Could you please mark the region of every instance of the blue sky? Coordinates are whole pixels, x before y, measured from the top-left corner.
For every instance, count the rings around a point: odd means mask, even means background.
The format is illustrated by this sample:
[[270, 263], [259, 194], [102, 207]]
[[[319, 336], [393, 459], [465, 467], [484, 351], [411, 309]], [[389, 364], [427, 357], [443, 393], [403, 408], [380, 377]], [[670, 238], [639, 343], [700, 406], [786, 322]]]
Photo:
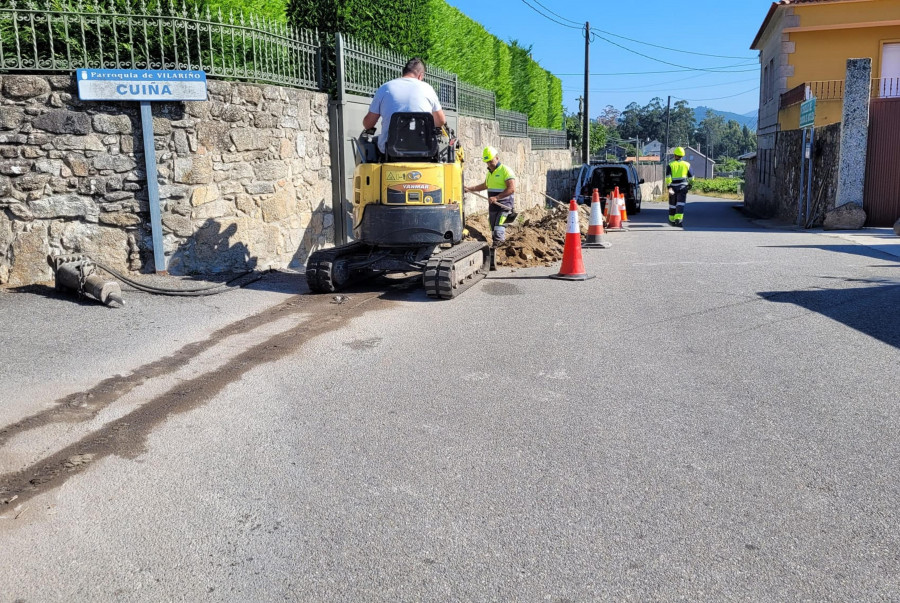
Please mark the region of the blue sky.
[[446, 0], [505, 42], [516, 38], [523, 46], [531, 45], [534, 59], [562, 80], [564, 106], [568, 112], [575, 112], [584, 87], [584, 22], [589, 21], [594, 34], [590, 47], [590, 114], [596, 117], [607, 104], [622, 110], [631, 101], [644, 105], [655, 96], [686, 99], [692, 107], [703, 106], [743, 114], [757, 108], [759, 76], [758, 54], [749, 48], [771, 4], [771, 0], [692, 0], [688, 2], [579, 0]]

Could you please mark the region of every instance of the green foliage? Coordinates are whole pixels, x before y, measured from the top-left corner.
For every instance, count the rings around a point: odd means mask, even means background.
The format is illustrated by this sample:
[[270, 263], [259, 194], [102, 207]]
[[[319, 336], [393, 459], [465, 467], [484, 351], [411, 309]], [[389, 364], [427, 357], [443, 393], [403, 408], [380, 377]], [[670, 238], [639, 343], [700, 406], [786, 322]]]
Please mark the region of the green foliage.
[[715, 166], [715, 170], [720, 173], [723, 172], [727, 173], [734, 172], [743, 172], [745, 166], [743, 162], [733, 158], [726, 158]]
[[561, 107], [563, 98], [561, 80], [548, 73], [548, 81], [549, 85], [548, 98], [548, 127], [557, 130], [562, 129], [563, 125], [563, 114], [556, 109]]
[[454, 73], [463, 81], [493, 91], [498, 107], [527, 113], [530, 126], [561, 128], [563, 119], [561, 82], [531, 59], [531, 49], [512, 40], [508, 45], [491, 34], [483, 27], [443, 0], [288, 0], [287, 16], [290, 23], [296, 26], [332, 33], [336, 31], [370, 42], [408, 56], [419, 56], [429, 63]]
[[[590, 155], [596, 155], [606, 146], [609, 138], [609, 132], [607, 128], [598, 121], [592, 120], [590, 126], [589, 139], [590, 145]], [[567, 133], [567, 138], [573, 142], [574, 146], [580, 150], [582, 146], [582, 139], [583, 129], [582, 122], [579, 115], [575, 114], [565, 115], [565, 129]]]
[[736, 178], [714, 178], [712, 179], [695, 179], [693, 183], [692, 192], [697, 193], [714, 193], [739, 194], [739, 185], [742, 179]]

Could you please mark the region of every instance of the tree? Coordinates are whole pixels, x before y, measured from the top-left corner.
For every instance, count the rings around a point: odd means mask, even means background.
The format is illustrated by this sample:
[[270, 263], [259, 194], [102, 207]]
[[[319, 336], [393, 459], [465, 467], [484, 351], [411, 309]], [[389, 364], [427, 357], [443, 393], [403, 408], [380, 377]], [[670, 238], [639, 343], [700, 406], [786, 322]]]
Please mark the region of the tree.
[[612, 133], [618, 128], [621, 112], [611, 105], [607, 105], [601, 113], [598, 121], [606, 128], [608, 132]]
[[[598, 153], [606, 144], [608, 136], [607, 128], [602, 124], [597, 121], [592, 120], [590, 124], [590, 154], [593, 155]], [[579, 114], [567, 114], [565, 118], [565, 127], [567, 134], [567, 139], [573, 143], [579, 150], [582, 146], [582, 123]]]

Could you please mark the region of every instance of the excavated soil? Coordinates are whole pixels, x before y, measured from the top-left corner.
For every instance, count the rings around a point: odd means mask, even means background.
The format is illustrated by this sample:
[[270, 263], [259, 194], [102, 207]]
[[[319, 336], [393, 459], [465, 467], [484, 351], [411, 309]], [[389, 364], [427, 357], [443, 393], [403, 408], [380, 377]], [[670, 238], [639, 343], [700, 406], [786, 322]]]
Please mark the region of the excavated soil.
[[[520, 212], [515, 222], [506, 229], [506, 241], [496, 248], [496, 261], [498, 266], [519, 268], [551, 265], [562, 260], [567, 227], [568, 209], [560, 206], [548, 209], [537, 207]], [[469, 231], [469, 239], [491, 242], [491, 237], [487, 213], [467, 217], [466, 226]], [[590, 215], [589, 206], [581, 205], [579, 209], [581, 234], [586, 236]]]

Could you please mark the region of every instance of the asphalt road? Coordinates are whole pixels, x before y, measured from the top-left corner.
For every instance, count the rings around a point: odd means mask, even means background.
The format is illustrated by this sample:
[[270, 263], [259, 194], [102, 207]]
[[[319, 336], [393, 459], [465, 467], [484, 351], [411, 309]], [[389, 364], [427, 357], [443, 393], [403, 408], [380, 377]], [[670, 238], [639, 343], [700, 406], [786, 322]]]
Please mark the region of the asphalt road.
[[0, 340], [5, 364], [0, 381], [0, 498], [16, 498], [0, 508], [0, 600], [5, 601], [622, 601], [888, 601], [900, 599], [900, 394], [900, 257], [837, 236], [759, 226], [722, 201], [690, 197], [684, 231], [666, 226], [664, 206], [648, 203], [626, 232], [608, 234], [612, 249], [583, 251], [589, 282], [563, 282], [545, 278], [559, 267], [496, 272], [454, 302], [434, 302], [403, 282], [379, 283], [341, 300], [304, 294], [300, 275], [271, 275], [247, 288], [210, 298], [161, 298], [126, 290], [127, 307], [115, 311], [39, 289], [0, 293]]

